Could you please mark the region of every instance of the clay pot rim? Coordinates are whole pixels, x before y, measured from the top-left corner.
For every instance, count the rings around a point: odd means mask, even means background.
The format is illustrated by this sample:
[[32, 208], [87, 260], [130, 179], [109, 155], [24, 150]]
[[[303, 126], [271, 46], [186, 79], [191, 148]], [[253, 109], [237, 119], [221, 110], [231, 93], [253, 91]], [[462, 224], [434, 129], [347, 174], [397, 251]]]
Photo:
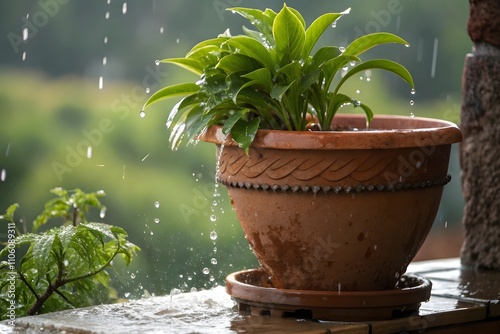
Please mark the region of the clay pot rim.
[[266, 273], [260, 269], [249, 269], [229, 274], [226, 278], [226, 291], [234, 298], [257, 302], [297, 306], [318, 307], [335, 308], [333, 307], [352, 308], [387, 307], [392, 307], [400, 305], [408, 305], [425, 301], [430, 298], [432, 283], [427, 279], [417, 275], [411, 274], [404, 274], [403, 277], [417, 281], [418, 285], [413, 286], [406, 288], [398, 288], [390, 290], [368, 291], [329, 291], [307, 290], [280, 289], [249, 284], [241, 281], [246, 276], [251, 276], [258, 279]]
[[[259, 130], [251, 147], [258, 148], [335, 150], [350, 149], [383, 149], [432, 146], [457, 143], [462, 141], [462, 134], [457, 125], [451, 122], [432, 118], [383, 115], [376, 115], [370, 125], [370, 130], [344, 131], [295, 131], [273, 130]], [[200, 135], [200, 140], [211, 143], [220, 144], [225, 140], [224, 145], [233, 146], [237, 145], [230, 137], [225, 138], [221, 126], [212, 126]], [[364, 115], [357, 115], [339, 114], [335, 116], [333, 124], [344, 127], [345, 125], [360, 129], [364, 128], [366, 123]]]

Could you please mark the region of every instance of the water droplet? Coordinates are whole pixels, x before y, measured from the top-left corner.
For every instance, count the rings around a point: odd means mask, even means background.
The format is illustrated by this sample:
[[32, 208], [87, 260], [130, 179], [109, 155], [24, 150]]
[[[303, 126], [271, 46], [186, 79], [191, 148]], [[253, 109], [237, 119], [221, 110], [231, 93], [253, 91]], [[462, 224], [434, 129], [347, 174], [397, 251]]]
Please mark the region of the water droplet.
[[414, 95], [415, 95], [416, 92], [415, 89], [412, 88], [411, 90], [411, 94]]
[[160, 60], [155, 60], [155, 63], [157, 66], [160, 65]]
[[361, 75], [359, 79], [361, 80], [364, 80], [364, 77], [362, 76]]
[[348, 71], [348, 67], [346, 66], [344, 67], [342, 67], [342, 71]]
[[332, 28], [336, 28], [337, 24], [337, 20], [336, 20], [332, 23], [331, 27], [332, 25]]
[[176, 40], [177, 45], [178, 43], [179, 45], [180, 40], [178, 37]]
[[122, 6], [122, 14], [126, 14], [127, 12], [127, 4], [125, 1]]
[[154, 204], [155, 207], [158, 208], [160, 207], [160, 202], [159, 201], [155, 201]]
[[127, 292], [125, 294], [124, 292], [124, 297], [127, 298], [131, 295], [129, 294], [131, 293]]
[[106, 37], [108, 36], [104, 37], [104, 44], [107, 44], [108, 42], [108, 37]]
[[164, 26], [160, 27], [160, 34], [163, 34], [164, 32], [164, 27], [162, 27]]
[[405, 44], [405, 47], [410, 47], [410, 45], [409, 44]]
[[103, 57], [103, 60], [102, 63], [104, 67], [107, 63], [107, 57]]
[[26, 26], [23, 30], [22, 35], [23, 41], [29, 40], [28, 39], [29, 32], [27, 27]]
[[111, 1], [112, 0], [107, 0], [107, 4], [109, 5]]
[[154, 221], [157, 225], [160, 221], [160, 219], [159, 218], [155, 218]]
[[410, 105], [414, 106], [412, 105], [414, 105], [414, 101], [412, 100], [410, 100]]
[[212, 231], [210, 234], [210, 239], [215, 241], [216, 240], [218, 236], [216, 231]]
[[104, 190], [99, 190], [95, 193], [97, 193], [97, 195], [101, 196], [105, 196], [105, 194]]
[[211, 271], [207, 268], [203, 268], [202, 272], [204, 273], [202, 274], [208, 275], [210, 272]]
[[193, 279], [191, 278], [193, 277], [189, 276], [186, 278], [190, 281]]
[[7, 172], [6, 174], [6, 169], [2, 169], [0, 176], [0, 179], [3, 183], [6, 179], [6, 176]]
[[22, 55], [22, 61], [25, 61], [26, 59], [26, 51], [24, 51]]
[[215, 279], [213, 275], [211, 275], [209, 279], [212, 283]]
[[361, 105], [361, 101], [357, 100], [353, 100], [353, 104], [356, 106], [360, 106]]
[[347, 49], [344, 47], [339, 47], [339, 51], [342, 53]]
[[143, 110], [141, 110], [139, 114], [140, 117], [143, 118], [145, 117], [145, 111]]
[[105, 19], [109, 19], [110, 16], [110, 12], [106, 12], [105, 15]]
[[211, 221], [213, 222], [217, 221], [217, 219], [216, 215], [211, 215], [210, 218]]
[[149, 152], [148, 154], [147, 154], [143, 157], [141, 161], [142, 161], [142, 162], [146, 160], [150, 154]]
[[359, 94], [360, 94], [360, 90], [356, 90], [356, 93]]
[[211, 260], [211, 264], [214, 265], [218, 264], [217, 263], [217, 259], [216, 258], [212, 258]]
[[103, 88], [103, 76], [101, 76], [100, 75], [99, 80], [98, 86], [101, 91]]
[[90, 146], [88, 146], [87, 151], [87, 157], [89, 160], [92, 156], [92, 147]]
[[367, 77], [366, 80], [368, 82], [372, 81], [371, 80], [371, 78]]
[[355, 66], [355, 62], [353, 61], [352, 60], [349, 64], [351, 65], [349, 66]]
[[448, 225], [448, 221], [446, 221], [445, 223], [445, 227], [446, 229]]
[[213, 252], [216, 253], [217, 253], [217, 247], [213, 247]]
[[133, 273], [130, 275], [131, 279], [135, 279], [136, 275]]
[[100, 210], [100, 214], [99, 215], [101, 219], [105, 218], [107, 208], [106, 210], [106, 207], [104, 207]]
[[146, 94], [149, 94], [150, 92], [150, 88], [148, 87], [147, 86], [145, 90]]

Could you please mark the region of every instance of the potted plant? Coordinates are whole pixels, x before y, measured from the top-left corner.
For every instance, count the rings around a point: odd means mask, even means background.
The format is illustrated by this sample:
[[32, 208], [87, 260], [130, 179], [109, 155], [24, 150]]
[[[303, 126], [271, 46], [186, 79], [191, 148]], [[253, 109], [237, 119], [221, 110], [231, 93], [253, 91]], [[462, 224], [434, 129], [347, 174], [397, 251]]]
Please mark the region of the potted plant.
[[[248, 240], [273, 286], [281, 289], [363, 291], [393, 289], [423, 242], [433, 223], [444, 185], [450, 180], [447, 170], [451, 144], [461, 140], [460, 130], [452, 123], [431, 119], [374, 115], [368, 106], [340, 92], [346, 80], [367, 70], [382, 69], [398, 75], [413, 88], [413, 79], [404, 66], [386, 59], [361, 60], [360, 55], [373, 47], [387, 43], [409, 44], [398, 36], [383, 32], [361, 36], [346, 47], [326, 46], [315, 49], [320, 36], [348, 12], [323, 14], [308, 26], [298, 11], [285, 5], [279, 12], [237, 7], [229, 10], [248, 19], [257, 31], [244, 27], [245, 35], [232, 36], [229, 31], [194, 46], [185, 57], [161, 60], [185, 68], [200, 76], [197, 81], [167, 86], [152, 95], [143, 107], [167, 98], [183, 96], [170, 112], [167, 122], [173, 147], [200, 139], [218, 145], [218, 181], [227, 186], [232, 203]], [[361, 108], [366, 115], [342, 115], [336, 113], [346, 105]]]

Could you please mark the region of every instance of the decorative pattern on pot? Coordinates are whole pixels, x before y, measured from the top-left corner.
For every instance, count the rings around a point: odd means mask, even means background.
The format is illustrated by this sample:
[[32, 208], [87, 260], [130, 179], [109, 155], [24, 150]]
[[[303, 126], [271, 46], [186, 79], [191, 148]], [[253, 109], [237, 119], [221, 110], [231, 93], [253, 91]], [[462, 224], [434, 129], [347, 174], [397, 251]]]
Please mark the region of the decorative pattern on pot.
[[440, 186], [447, 184], [451, 178], [447, 173], [445, 168], [428, 168], [429, 164], [441, 161], [440, 165], [447, 164], [449, 156], [444, 147], [434, 147], [380, 150], [337, 151], [311, 150], [297, 150], [292, 153], [284, 150], [251, 148], [248, 155], [236, 147], [226, 146], [223, 150], [220, 160], [218, 180], [229, 187], [253, 189], [296, 192], [300, 191], [317, 193], [322, 192], [346, 193], [368, 191], [398, 191]]

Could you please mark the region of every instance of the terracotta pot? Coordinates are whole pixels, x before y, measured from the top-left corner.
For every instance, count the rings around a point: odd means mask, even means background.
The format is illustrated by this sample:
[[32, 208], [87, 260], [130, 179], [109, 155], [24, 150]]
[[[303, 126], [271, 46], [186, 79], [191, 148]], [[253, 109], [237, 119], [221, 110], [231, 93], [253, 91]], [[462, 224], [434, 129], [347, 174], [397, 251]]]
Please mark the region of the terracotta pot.
[[368, 131], [355, 131], [366, 127], [363, 115], [336, 115], [335, 126], [352, 130], [329, 132], [304, 132], [260, 130], [247, 156], [231, 139], [225, 139], [220, 127], [211, 127], [200, 137], [204, 141], [217, 144], [219, 157], [221, 143], [225, 140], [219, 162], [219, 181], [227, 186], [232, 204], [247, 238], [260, 263], [269, 276], [274, 287], [283, 289], [316, 290], [370, 291], [392, 289], [423, 243], [432, 225], [439, 206], [443, 187], [451, 179], [447, 173], [451, 144], [461, 141], [461, 132], [454, 123], [431, 119], [388, 116], [375, 116]]

